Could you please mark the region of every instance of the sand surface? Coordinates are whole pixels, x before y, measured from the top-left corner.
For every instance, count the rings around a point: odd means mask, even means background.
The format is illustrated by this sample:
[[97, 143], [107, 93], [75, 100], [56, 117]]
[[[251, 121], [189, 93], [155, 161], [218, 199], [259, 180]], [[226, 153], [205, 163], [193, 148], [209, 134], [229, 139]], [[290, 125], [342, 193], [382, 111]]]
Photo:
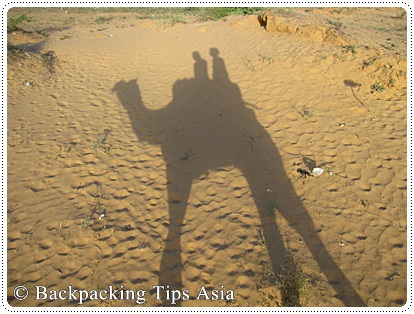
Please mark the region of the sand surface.
[[[169, 285], [171, 290], [188, 290], [179, 306], [283, 306], [282, 287], [279, 276], [289, 265], [286, 255], [292, 253], [310, 284], [300, 301], [300, 306], [401, 306], [407, 301], [407, 168], [406, 23], [402, 8], [286, 11], [267, 15], [268, 30], [261, 26], [256, 16], [235, 16], [219, 21], [194, 22], [174, 24], [152, 19], [139, 20], [128, 14], [24, 9], [11, 9], [8, 18], [27, 12], [36, 19], [24, 27], [32, 33], [14, 32], [7, 39], [31, 52], [9, 55], [7, 78], [7, 184], [7, 293], [11, 306], [78, 306], [74, 300], [34, 300], [35, 285], [52, 289], [121, 289], [146, 290], [146, 303], [139, 305], [133, 300], [86, 300], [86, 306], [168, 306], [171, 300], [156, 300], [153, 285]], [[234, 300], [196, 300], [200, 288], [234, 291]], [[13, 288], [24, 284], [31, 293], [24, 302], [13, 298]], [[314, 167], [325, 168], [322, 176], [301, 176], [297, 168], [311, 172]], [[336, 18], [345, 23], [340, 32], [328, 32]], [[96, 24], [98, 16], [113, 17]]]

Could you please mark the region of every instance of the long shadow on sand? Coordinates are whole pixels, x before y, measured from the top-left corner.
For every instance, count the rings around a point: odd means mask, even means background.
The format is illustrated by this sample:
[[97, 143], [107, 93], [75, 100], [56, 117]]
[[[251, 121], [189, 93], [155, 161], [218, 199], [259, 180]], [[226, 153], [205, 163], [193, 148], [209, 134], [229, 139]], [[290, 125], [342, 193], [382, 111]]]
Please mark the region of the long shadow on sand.
[[[176, 81], [173, 87], [173, 100], [165, 108], [158, 110], [150, 110], [144, 106], [137, 80], [118, 82], [113, 89], [128, 112], [138, 140], [161, 145], [162, 152], [167, 168], [167, 183], [169, 211], [169, 229], [161, 264], [159, 284], [175, 289], [183, 289], [182, 280], [181, 241], [182, 225], [193, 180], [210, 170], [233, 165], [241, 171], [248, 182], [260, 215], [263, 232], [275, 274], [281, 273], [280, 265], [286, 252], [280, 232], [275, 223], [275, 214], [269, 212], [270, 205], [277, 204], [277, 210], [299, 233], [340, 299], [348, 306], [366, 306], [334, 261], [322, 243], [308, 213], [297, 196], [285, 172], [277, 149], [270, 136], [257, 120], [253, 111], [246, 106], [238, 86], [229, 80], [224, 61], [216, 48], [211, 48], [210, 53], [213, 65], [213, 78], [208, 78], [207, 63], [198, 52], [193, 52], [194, 64], [194, 78]], [[166, 301], [165, 306], [171, 305]]]

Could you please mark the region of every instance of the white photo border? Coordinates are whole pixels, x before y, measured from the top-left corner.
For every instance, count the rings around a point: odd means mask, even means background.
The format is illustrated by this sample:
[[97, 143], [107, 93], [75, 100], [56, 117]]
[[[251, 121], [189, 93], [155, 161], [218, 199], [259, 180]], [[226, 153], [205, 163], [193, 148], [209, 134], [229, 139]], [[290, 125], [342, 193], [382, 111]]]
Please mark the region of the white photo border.
[[[412, 192], [413, 176], [413, 134], [412, 77], [413, 61], [412, 57], [413, 27], [413, 6], [407, 1], [6, 1], [1, 3], [2, 19], [2, 105], [1, 112], [2, 120], [1, 124], [2, 180], [1, 193], [2, 197], [1, 230], [1, 310], [10, 313], [147, 313], [265, 313], [282, 313], [301, 312], [310, 313], [407, 313], [413, 309], [412, 254], [413, 234], [412, 236], [413, 220], [412, 214], [413, 196]], [[147, 307], [116, 307], [112, 308], [102, 307], [83, 307], [79, 308], [65, 307], [47, 307], [43, 308], [33, 307], [19, 308], [10, 306], [7, 301], [7, 236], [6, 232], [7, 226], [7, 27], [7, 11], [13, 7], [116, 7], [181, 7], [185, 6], [198, 7], [233, 7], [237, 6], [292, 7], [403, 7], [407, 13], [407, 149], [407, 181], [407, 280], [407, 302], [403, 307], [345, 308], [330, 307], [322, 308], [290, 308], [228, 307], [155, 308]]]

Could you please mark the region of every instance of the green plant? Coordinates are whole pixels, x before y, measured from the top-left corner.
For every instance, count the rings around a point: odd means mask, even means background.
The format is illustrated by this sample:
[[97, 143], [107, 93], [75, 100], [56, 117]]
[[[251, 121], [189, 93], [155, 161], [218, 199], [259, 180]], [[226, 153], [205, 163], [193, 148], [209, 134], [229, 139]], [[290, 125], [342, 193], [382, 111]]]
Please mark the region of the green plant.
[[355, 50], [359, 47], [355, 45], [347, 45], [349, 46], [345, 46], [344, 45], [343, 50], [346, 54], [347, 52], [351, 51], [352, 54], [356, 54], [358, 52]]
[[104, 147], [103, 146], [105, 143], [111, 131], [112, 130], [106, 129], [101, 133], [100, 134], [99, 133], [94, 141], [92, 141], [93, 146], [91, 147], [96, 148], [97, 148], [101, 150], [105, 153], [108, 153], [110, 149], [110, 146]]
[[169, 14], [164, 17], [165, 19], [165, 23], [163, 24], [166, 24], [170, 26], [173, 26], [180, 23], [184, 24], [187, 23], [183, 15], [175, 14]]
[[331, 25], [332, 25], [335, 30], [339, 32], [342, 32], [345, 27], [343, 23], [339, 20], [341, 19], [337, 19], [329, 20], [328, 18], [327, 23]]
[[244, 135], [247, 139], [251, 147], [252, 152], [254, 149], [254, 145], [255, 137], [252, 136], [248, 134], [244, 134]]
[[374, 91], [378, 92], [382, 92], [386, 89], [384, 85], [383, 84], [375, 83], [371, 85], [371, 90]]
[[7, 42], [7, 51], [11, 52], [20, 50], [21, 49], [17, 46], [9, 42]]
[[264, 236], [263, 232], [261, 228], [258, 228], [259, 236], [259, 243], [264, 247], [266, 247], [267, 243], [266, 245], [266, 240]]
[[267, 62], [269, 65], [273, 63], [274, 61], [273, 57], [266, 55], [259, 54], [258, 57], [259, 55], [259, 59], [262, 63]]
[[34, 19], [31, 17], [30, 17], [25, 14], [20, 14], [18, 17], [14, 18], [9, 18], [8, 20], [7, 31], [8, 33], [11, 32], [19, 30], [23, 30], [22, 29], [19, 25], [20, 24], [23, 22], [32, 22]]
[[203, 21], [218, 20], [223, 19], [230, 15], [247, 15], [256, 14], [265, 8], [243, 7], [208, 7], [206, 8], [184, 8], [184, 12], [197, 16], [198, 21]]
[[268, 211], [270, 212], [268, 213], [274, 214], [277, 210], [278, 208], [276, 204], [272, 202], [272, 203]]
[[287, 15], [292, 15], [296, 14], [298, 9], [296, 8], [288, 7], [284, 7], [282, 8], [277, 8], [274, 10], [278, 13], [286, 16]]
[[390, 50], [395, 50], [397, 46], [396, 45], [395, 43], [390, 43], [386, 45], [383, 45], [384, 48]]
[[368, 286], [367, 284], [366, 288], [367, 287], [370, 293], [370, 294], [375, 302], [377, 304], [381, 304], [382, 302], [381, 300], [378, 296], [375, 291], [371, 290]]
[[285, 257], [287, 266], [282, 267], [282, 272], [279, 276], [280, 281], [282, 288], [283, 306], [298, 306], [300, 302], [307, 290], [309, 286], [309, 282], [302, 270], [301, 266], [298, 260], [292, 255], [288, 255]]
[[46, 52], [42, 52], [41, 55], [42, 60], [44, 65], [46, 66], [50, 73], [54, 73], [55, 71], [55, 65], [57, 62], [57, 57], [54, 51], [48, 51]]
[[303, 112], [303, 114], [304, 118], [308, 121], [312, 116], [313, 118], [313, 113], [309, 110], [305, 109]]
[[367, 60], [363, 61], [363, 67], [365, 67], [363, 68], [368, 67], [374, 64], [374, 63], [377, 59], [374, 57], [375, 58], [371, 58]]
[[95, 22], [99, 24], [107, 22], [113, 19], [115, 17], [109, 16], [99, 16], [99, 17], [95, 19]]
[[81, 227], [85, 229], [91, 227], [95, 222], [96, 221], [92, 218], [88, 216], [89, 217], [85, 217], [85, 218], [81, 223]]
[[[188, 13], [195, 16], [197, 21], [199, 22], [203, 22], [212, 21], [216, 20], [216, 18], [212, 12], [209, 8], [193, 8], [197, 10], [192, 11], [188, 11]], [[192, 8], [187, 8], [190, 9], [194, 9]]]
[[210, 11], [214, 19], [218, 20], [226, 17], [230, 15], [246, 15], [255, 14], [263, 9], [260, 8], [256, 8], [252, 7], [253, 8], [245, 7], [220, 7], [218, 8], [209, 8], [206, 10]]

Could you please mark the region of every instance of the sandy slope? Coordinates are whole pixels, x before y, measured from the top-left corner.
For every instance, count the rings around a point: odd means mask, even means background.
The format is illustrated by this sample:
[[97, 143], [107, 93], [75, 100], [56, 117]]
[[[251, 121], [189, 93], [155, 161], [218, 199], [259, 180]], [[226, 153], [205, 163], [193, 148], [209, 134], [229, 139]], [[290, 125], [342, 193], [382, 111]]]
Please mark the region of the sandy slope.
[[[53, 289], [65, 289], [70, 285], [78, 289], [105, 289], [109, 286], [147, 290], [146, 306], [163, 305], [150, 290], [160, 282], [189, 290], [190, 300], [182, 302], [181, 306], [247, 306], [282, 305], [273, 272], [283, 261], [283, 251], [291, 251], [300, 262], [312, 285], [301, 302], [302, 306], [341, 306], [346, 305], [399, 306], [406, 301], [407, 226], [406, 195], [407, 181], [405, 56], [361, 47], [356, 55], [340, 46], [296, 34], [264, 31], [255, 17], [231, 17], [225, 21], [183, 24], [165, 28], [152, 21], [138, 21], [133, 28], [113, 28], [99, 33], [77, 26], [70, 30], [78, 35], [66, 40], [45, 41], [41, 46], [42, 51], [54, 51], [57, 58], [52, 73], [32, 54], [18, 61], [9, 59], [8, 78], [8, 247], [8, 294], [12, 306], [64, 306], [77, 304], [69, 301], [37, 301], [30, 297], [23, 302], [12, 298], [14, 286], [25, 285], [32, 291], [37, 284]], [[234, 291], [234, 302], [194, 300], [201, 286]], [[303, 178], [296, 169], [308, 169], [304, 160], [325, 168], [325, 173], [318, 177]], [[84, 303], [91, 306], [135, 306], [135, 301], [90, 301]], [[370, 85], [385, 80], [395, 83], [383, 92], [373, 92]], [[199, 52], [201, 62], [195, 65], [194, 52]], [[214, 59], [210, 54], [212, 47], [220, 52]], [[136, 109], [141, 100], [146, 109]], [[184, 190], [190, 186], [188, 201]]]

